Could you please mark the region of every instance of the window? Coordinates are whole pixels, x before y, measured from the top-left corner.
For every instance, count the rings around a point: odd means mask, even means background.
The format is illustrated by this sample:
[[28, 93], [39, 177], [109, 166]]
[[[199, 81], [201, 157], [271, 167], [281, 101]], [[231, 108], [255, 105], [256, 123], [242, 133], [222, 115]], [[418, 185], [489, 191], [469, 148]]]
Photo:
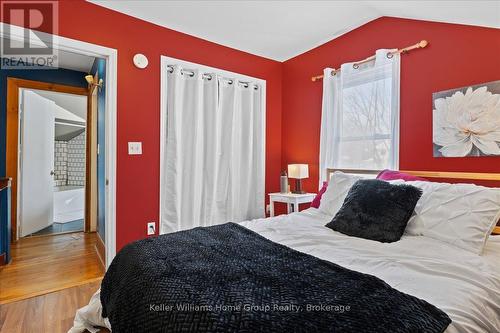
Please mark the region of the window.
[[324, 84], [320, 157], [320, 166], [323, 170], [327, 168], [377, 170], [388, 169], [398, 169], [399, 133], [399, 55], [390, 56], [390, 50], [379, 50], [374, 62], [361, 65], [347, 64], [342, 65], [341, 70], [333, 75], [330, 69], [325, 70], [325, 80]]

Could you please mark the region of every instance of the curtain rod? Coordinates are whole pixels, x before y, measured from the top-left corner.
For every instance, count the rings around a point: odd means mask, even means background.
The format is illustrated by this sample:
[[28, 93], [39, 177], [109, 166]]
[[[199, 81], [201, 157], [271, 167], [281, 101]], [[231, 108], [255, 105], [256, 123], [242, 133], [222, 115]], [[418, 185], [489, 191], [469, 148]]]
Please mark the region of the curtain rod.
[[[424, 48], [428, 45], [428, 41], [426, 40], [421, 40], [420, 42], [410, 46], [388, 53], [388, 58], [392, 57], [392, 55], [397, 54], [407, 53], [408, 52], [415, 49]], [[375, 60], [375, 55], [374, 55], [353, 64], [353, 68], [358, 68], [360, 64], [361, 64]], [[319, 75], [311, 77], [311, 81], [315, 82], [321, 79], [323, 79], [324, 75]], [[334, 75], [341, 70], [339, 69], [335, 70], [334, 68], [332, 71], [332, 75]]]
[[[195, 73], [191, 70], [181, 69], [181, 73], [183, 74], [185, 73], [192, 77]], [[237, 82], [242, 84], [245, 88], [247, 88], [252, 84], [251, 82], [238, 80]], [[203, 73], [202, 76], [205, 79], [211, 80], [213, 78], [212, 73]], [[169, 73], [173, 73], [174, 69], [174, 65], [167, 65], [168, 71]], [[222, 78], [228, 81], [228, 84], [232, 84], [235, 80], [228, 78]], [[254, 91], [258, 89], [258, 85], [253, 83], [254, 87]]]

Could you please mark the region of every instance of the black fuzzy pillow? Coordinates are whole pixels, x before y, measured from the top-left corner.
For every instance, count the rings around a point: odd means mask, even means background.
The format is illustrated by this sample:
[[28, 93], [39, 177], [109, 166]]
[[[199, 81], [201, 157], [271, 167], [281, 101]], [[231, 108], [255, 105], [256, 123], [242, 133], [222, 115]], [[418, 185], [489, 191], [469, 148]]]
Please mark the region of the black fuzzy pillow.
[[325, 226], [346, 235], [384, 242], [394, 242], [399, 240], [402, 236], [417, 203], [422, 194], [422, 190], [410, 185], [394, 185], [384, 181], [373, 179], [367, 180], [359, 180], [352, 186], [347, 195], [341, 208], [332, 220]]

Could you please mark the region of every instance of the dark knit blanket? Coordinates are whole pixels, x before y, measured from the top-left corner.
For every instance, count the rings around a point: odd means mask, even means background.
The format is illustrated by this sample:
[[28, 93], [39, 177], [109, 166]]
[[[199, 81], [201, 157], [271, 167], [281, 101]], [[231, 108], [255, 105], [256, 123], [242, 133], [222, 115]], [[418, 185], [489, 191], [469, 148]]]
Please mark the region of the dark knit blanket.
[[233, 223], [183, 231], [146, 239], [129, 244], [119, 252], [108, 269], [101, 286], [101, 300], [103, 308], [103, 316], [109, 318], [113, 333], [132, 332], [307, 332], [443, 332], [451, 321], [443, 311], [424, 301], [396, 290], [376, 277], [350, 270], [270, 241], [252, 231]]

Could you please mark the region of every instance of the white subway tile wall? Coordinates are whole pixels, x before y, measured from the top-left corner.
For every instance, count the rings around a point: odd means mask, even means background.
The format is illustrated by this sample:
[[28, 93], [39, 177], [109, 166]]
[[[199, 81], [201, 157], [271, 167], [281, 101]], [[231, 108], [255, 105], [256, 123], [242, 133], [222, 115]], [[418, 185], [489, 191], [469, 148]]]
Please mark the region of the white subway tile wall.
[[55, 147], [54, 152], [55, 156], [54, 161], [54, 173], [55, 171], [54, 180], [54, 186], [62, 186], [67, 185], [67, 163], [68, 143], [65, 141], [55, 141]]
[[85, 144], [86, 146], [85, 132], [68, 141], [55, 141], [54, 158], [54, 186], [63, 186], [67, 185], [76, 186], [85, 186], [85, 169], [86, 165], [85, 154]]
[[85, 186], [85, 168], [86, 164], [85, 155], [85, 145], [86, 141], [85, 136], [85, 131], [79, 135], [68, 142], [68, 151], [67, 174], [67, 184], [77, 186]]

